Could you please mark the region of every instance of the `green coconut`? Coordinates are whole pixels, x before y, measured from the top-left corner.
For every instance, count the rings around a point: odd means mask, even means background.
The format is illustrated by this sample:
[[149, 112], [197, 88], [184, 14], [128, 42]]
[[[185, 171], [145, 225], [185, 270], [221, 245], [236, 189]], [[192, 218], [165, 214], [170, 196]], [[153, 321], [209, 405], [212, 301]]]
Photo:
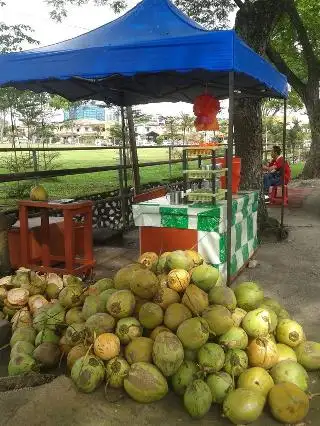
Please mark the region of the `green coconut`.
[[151, 270], [147, 269], [140, 269], [132, 271], [132, 278], [130, 286], [131, 291], [137, 296], [144, 299], [149, 300], [153, 298], [157, 292], [159, 288], [159, 283], [157, 277]]
[[105, 278], [98, 280], [96, 283], [88, 287], [87, 292], [88, 294], [93, 295], [98, 295], [102, 293], [104, 291], [110, 289], [114, 287], [114, 284], [113, 279], [109, 278]]
[[33, 354], [34, 359], [43, 367], [46, 367], [51, 368], [55, 366], [59, 363], [61, 356], [61, 352], [58, 344], [55, 344], [51, 342], [47, 341], [40, 344], [35, 350]]
[[[281, 343], [277, 344], [277, 348], [279, 356], [278, 358], [278, 362], [280, 362], [284, 360], [292, 360], [297, 362], [297, 357], [295, 351], [290, 347], [284, 344], [279, 344]], [[298, 347], [299, 348], [300, 344]]]
[[74, 287], [83, 288], [83, 283], [81, 279], [79, 277], [71, 275], [64, 275], [63, 278], [63, 282], [64, 286], [68, 287]]
[[276, 299], [268, 297], [265, 297], [262, 302], [262, 304], [264, 307], [268, 307], [274, 312], [278, 315], [282, 308], [280, 304]]
[[260, 392], [266, 397], [274, 385], [274, 381], [268, 372], [264, 368], [258, 367], [253, 367], [243, 372], [239, 377], [237, 385], [239, 389], [240, 388], [252, 389], [254, 391]]
[[195, 362], [191, 361], [185, 360], [174, 374], [171, 379], [171, 383], [174, 391], [178, 396], [183, 396], [188, 386], [197, 378], [197, 374], [199, 370]]
[[177, 330], [176, 334], [186, 349], [190, 349], [194, 350], [198, 349], [206, 343], [209, 337], [209, 328], [208, 324], [205, 319], [197, 317], [188, 319], [181, 323]]
[[82, 308], [80, 307], [75, 307], [70, 309], [66, 312], [65, 321], [67, 325], [69, 325], [75, 323], [82, 323], [85, 321], [82, 315]]
[[16, 272], [16, 274], [12, 276], [10, 284], [12, 287], [19, 288], [22, 286], [26, 287], [26, 286], [30, 285], [30, 270], [25, 268], [19, 268]]
[[197, 358], [198, 350], [195, 350], [184, 348], [184, 360], [189, 361], [197, 361]]
[[106, 313], [96, 313], [86, 320], [85, 325], [87, 331], [87, 335], [90, 340], [93, 341], [94, 336], [97, 337], [101, 334], [108, 333], [113, 333], [116, 323], [115, 319], [110, 315]]
[[101, 300], [104, 305], [105, 307], [111, 295], [118, 291], [118, 290], [114, 288], [110, 288], [110, 289], [105, 290], [99, 294], [99, 296]]
[[135, 298], [133, 293], [129, 290], [120, 290], [110, 296], [106, 305], [108, 313], [114, 317], [119, 319], [128, 317], [132, 315], [134, 311], [135, 307]]
[[86, 298], [83, 305], [81, 315], [84, 320], [86, 320], [96, 313], [103, 313], [107, 310], [105, 305], [98, 295], [90, 295], [86, 297]]
[[248, 336], [244, 330], [242, 328], [238, 327], [232, 327], [224, 334], [220, 336], [218, 341], [221, 346], [225, 349], [240, 349], [244, 350], [248, 345]]
[[167, 256], [171, 253], [169, 252], [164, 252], [159, 256], [158, 261], [156, 268], [156, 272], [158, 275], [167, 272], [167, 266], [166, 264], [167, 260]]
[[216, 336], [221, 336], [233, 327], [233, 322], [232, 318], [231, 313], [227, 308], [221, 305], [212, 305], [207, 308], [202, 314], [202, 316], [207, 322], [209, 326], [210, 333]]
[[71, 345], [74, 346], [79, 344], [83, 342], [87, 336], [86, 325], [85, 323], [74, 323], [76, 324], [71, 324], [67, 329], [65, 334], [66, 342], [66, 343]]
[[56, 331], [49, 329], [45, 329], [47, 328], [43, 329], [37, 334], [35, 341], [35, 345], [36, 347], [45, 342], [49, 342], [51, 343], [58, 344], [60, 340], [60, 336], [59, 335]]
[[167, 288], [168, 286], [168, 274], [162, 273], [164, 274], [157, 275], [158, 280], [159, 284], [159, 289], [163, 288]]
[[182, 299], [182, 303], [189, 308], [194, 315], [201, 315], [204, 310], [209, 306], [208, 296], [206, 292], [205, 292], [195, 285], [194, 284], [190, 284], [186, 289]]
[[284, 319], [279, 321], [276, 331], [276, 336], [278, 343], [282, 343], [294, 348], [298, 346], [303, 342], [304, 338], [304, 334], [303, 329], [300, 324], [292, 320], [288, 319]]
[[132, 275], [134, 271], [139, 270], [144, 270], [146, 269], [143, 265], [138, 263], [133, 263], [135, 264], [130, 264], [122, 268], [115, 274], [114, 279], [114, 288], [118, 290], [130, 289], [130, 285], [132, 281]]
[[73, 381], [79, 390], [83, 392], [88, 393], [93, 392], [102, 382], [104, 378], [105, 374], [105, 370], [103, 362], [98, 358], [92, 355], [87, 355], [89, 356], [84, 356], [78, 359], [74, 364], [71, 371], [71, 377]]
[[140, 323], [136, 318], [132, 317], [127, 317], [129, 318], [125, 318], [118, 320], [116, 328], [115, 333], [118, 337], [120, 340], [121, 344], [126, 345], [135, 338], [137, 337], [141, 337], [143, 329]]
[[62, 306], [69, 309], [73, 307], [79, 306], [83, 303], [84, 297], [84, 295], [82, 287], [74, 286], [67, 286], [62, 289], [59, 294], [59, 301]]
[[284, 360], [275, 365], [271, 370], [271, 375], [275, 383], [275, 384], [284, 383], [292, 383], [296, 385], [305, 392], [309, 386], [309, 378], [308, 374], [301, 364], [291, 360]]
[[301, 343], [297, 348], [296, 346], [295, 352], [298, 361], [306, 370], [311, 371], [320, 369], [320, 343], [315, 342], [311, 341], [306, 341]]
[[82, 344], [80, 344], [71, 348], [67, 356], [67, 365], [70, 372], [75, 362], [80, 358], [90, 353], [90, 351], [88, 351], [88, 347]]
[[27, 341], [17, 341], [13, 346], [10, 353], [10, 358], [13, 357], [23, 354], [29, 355], [32, 356], [35, 346], [31, 343]]
[[155, 340], [155, 339], [158, 335], [159, 334], [163, 332], [164, 331], [168, 332], [172, 331], [168, 328], [162, 325], [157, 327], [151, 332], [151, 333], [149, 337], [153, 340]]
[[143, 305], [142, 306], [139, 312], [139, 320], [143, 327], [147, 328], [148, 329], [153, 329], [158, 326], [162, 324], [164, 315], [162, 310], [160, 306], [156, 304], [151, 302], [148, 302]]
[[178, 292], [169, 288], [160, 288], [155, 295], [153, 302], [157, 304], [164, 310], [165, 310], [171, 305], [175, 303], [179, 303], [180, 301], [180, 297]]
[[123, 388], [125, 378], [128, 374], [130, 369], [130, 365], [128, 363], [124, 358], [120, 357], [116, 357], [107, 362], [106, 368], [106, 379], [107, 385], [112, 388], [119, 389]]
[[209, 303], [212, 304], [217, 305], [221, 305], [225, 307], [230, 311], [234, 311], [235, 310], [237, 305], [237, 301], [234, 293], [232, 289], [228, 287], [214, 287], [210, 290], [209, 295]]
[[137, 362], [131, 366], [128, 375], [124, 380], [124, 388], [130, 397], [136, 401], [142, 403], [149, 403], [157, 401], [163, 398], [168, 392], [168, 386], [167, 381], [160, 371], [152, 364], [145, 362]]
[[165, 312], [164, 319], [164, 324], [171, 330], [176, 331], [180, 324], [187, 319], [188, 319], [192, 318], [192, 314], [190, 310], [185, 305], [178, 303], [174, 303], [167, 308]]
[[194, 267], [194, 263], [192, 259], [186, 252], [179, 250], [171, 252], [167, 255], [166, 260], [166, 266], [167, 266], [169, 270], [178, 269], [183, 269], [187, 271], [189, 271]]
[[219, 372], [223, 368], [225, 361], [225, 355], [224, 351], [220, 345], [213, 343], [207, 343], [202, 346], [199, 350], [197, 355], [199, 364], [202, 369], [206, 372], [212, 373]]
[[262, 303], [259, 308], [264, 310], [268, 311], [270, 318], [270, 333], [273, 333], [275, 330], [277, 326], [278, 322], [278, 317], [276, 313], [267, 305], [263, 303]]
[[204, 381], [200, 379], [196, 379], [188, 386], [184, 395], [184, 406], [186, 410], [191, 417], [195, 419], [199, 419], [203, 417], [207, 414], [211, 407], [212, 401], [212, 395], [209, 387]]
[[216, 284], [218, 280], [219, 276], [219, 270], [210, 265], [204, 264], [203, 264], [192, 269], [191, 280], [195, 285], [203, 290], [208, 293]]
[[46, 289], [46, 293], [47, 297], [49, 300], [53, 299], [57, 299], [59, 296], [59, 292], [60, 294], [61, 289], [56, 283], [52, 282], [51, 282], [47, 284]]
[[232, 317], [234, 324], [235, 327], [239, 327], [241, 324], [244, 317], [245, 317], [247, 313], [248, 312], [240, 308], [236, 308], [232, 313]]
[[22, 283], [20, 287], [25, 289], [29, 291], [29, 295], [31, 296], [39, 294], [44, 294], [46, 290], [47, 284], [45, 276], [42, 276], [37, 273], [33, 271], [30, 271], [29, 275], [30, 279], [30, 283], [24, 282], [26, 283]]
[[211, 374], [207, 377], [206, 382], [210, 389], [212, 396], [212, 402], [218, 404], [222, 404], [229, 392], [234, 389], [233, 379], [228, 373], [224, 372], [217, 372], [219, 373]]
[[158, 335], [154, 341], [152, 354], [153, 362], [159, 369], [165, 377], [169, 377], [176, 373], [183, 361], [184, 357], [184, 350], [182, 345], [180, 341], [176, 335], [170, 332], [163, 332]]
[[262, 288], [257, 283], [253, 282], [244, 282], [234, 287], [234, 291], [237, 301], [238, 307], [243, 309], [249, 312], [250, 311], [258, 308], [262, 302], [264, 298], [264, 293]]
[[38, 371], [38, 367], [35, 359], [30, 356], [31, 355], [25, 354], [21, 354], [11, 357], [11, 358], [8, 365], [8, 375], [11, 376], [23, 375], [36, 371]]
[[10, 341], [10, 346], [13, 347], [17, 342], [21, 341], [28, 342], [34, 345], [36, 336], [36, 331], [34, 328], [30, 327], [24, 327], [22, 328], [18, 328], [13, 334]]
[[259, 337], [266, 337], [272, 332], [271, 317], [268, 311], [264, 309], [258, 308], [247, 313], [242, 322], [242, 327], [250, 337], [256, 338]]
[[125, 357], [130, 365], [139, 362], [143, 362], [152, 363], [152, 351], [154, 342], [152, 339], [145, 337], [137, 337], [128, 344], [125, 349]]
[[65, 323], [65, 310], [60, 303], [50, 303], [45, 305], [41, 308], [37, 310], [34, 316], [33, 321], [33, 326], [38, 332], [45, 328], [49, 328], [53, 330], [60, 327], [63, 327]]
[[226, 355], [224, 368], [227, 373], [234, 377], [238, 376], [248, 368], [248, 358], [247, 354], [243, 350], [237, 349], [231, 349], [227, 351]]
[[242, 425], [251, 423], [257, 420], [261, 415], [264, 408], [265, 402], [265, 397], [261, 393], [248, 389], [239, 388], [230, 392], [225, 399], [223, 405], [223, 412], [225, 417], [227, 417], [230, 421], [236, 425]]

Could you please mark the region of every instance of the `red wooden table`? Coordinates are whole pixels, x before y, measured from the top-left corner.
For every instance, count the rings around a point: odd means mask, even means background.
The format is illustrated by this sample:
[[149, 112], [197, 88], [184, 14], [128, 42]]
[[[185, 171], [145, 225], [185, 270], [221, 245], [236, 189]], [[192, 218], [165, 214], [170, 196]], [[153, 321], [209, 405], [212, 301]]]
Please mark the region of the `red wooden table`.
[[[19, 201], [20, 238], [21, 258], [21, 263], [27, 268], [44, 272], [55, 272], [61, 274], [69, 274], [76, 275], [87, 274], [91, 271], [95, 264], [93, 256], [92, 219], [92, 207], [93, 203], [90, 201], [67, 203], [69, 204], [50, 202], [38, 202], [27, 200]], [[62, 212], [64, 220], [64, 256], [55, 256], [50, 253], [50, 237], [49, 214], [53, 210], [57, 210]], [[41, 259], [32, 259], [29, 237], [28, 222], [28, 213], [29, 209], [35, 209], [40, 210], [41, 218]], [[78, 228], [83, 228], [83, 243], [84, 253], [82, 257], [75, 255], [75, 232]], [[80, 223], [73, 220], [76, 216], [84, 218]]]

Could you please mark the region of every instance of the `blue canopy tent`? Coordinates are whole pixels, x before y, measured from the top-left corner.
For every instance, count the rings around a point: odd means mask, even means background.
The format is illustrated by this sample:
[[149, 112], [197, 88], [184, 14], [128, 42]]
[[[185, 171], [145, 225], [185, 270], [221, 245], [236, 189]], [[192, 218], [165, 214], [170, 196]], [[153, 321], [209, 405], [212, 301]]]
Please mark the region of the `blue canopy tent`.
[[[0, 55], [0, 87], [11, 86], [21, 90], [43, 91], [60, 95], [72, 101], [90, 99], [100, 100], [122, 106], [145, 104], [151, 102], [193, 102], [195, 97], [205, 90], [219, 99], [230, 98], [229, 143], [228, 169], [232, 170], [233, 132], [233, 112], [234, 98], [243, 96], [287, 98], [287, 79], [268, 62], [253, 51], [232, 31], [207, 31], [186, 16], [168, 0], [144, 0], [123, 16], [116, 20], [78, 37], [53, 45], [20, 52]], [[228, 247], [231, 248], [231, 179], [228, 181]], [[230, 279], [230, 267], [231, 251], [228, 250], [228, 276]]]

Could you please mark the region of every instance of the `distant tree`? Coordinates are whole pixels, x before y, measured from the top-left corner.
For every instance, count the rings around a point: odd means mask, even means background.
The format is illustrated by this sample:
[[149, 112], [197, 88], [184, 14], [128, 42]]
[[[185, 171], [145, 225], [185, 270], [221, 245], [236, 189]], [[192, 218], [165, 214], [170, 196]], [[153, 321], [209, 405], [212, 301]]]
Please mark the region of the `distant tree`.
[[180, 130], [179, 122], [175, 116], [168, 116], [166, 117], [165, 118], [165, 137], [170, 140], [172, 144], [176, 141], [181, 139], [182, 137]]
[[185, 144], [186, 140], [186, 133], [189, 133], [194, 127], [194, 125], [195, 117], [189, 114], [188, 114], [181, 112], [179, 116], [179, 120], [180, 130], [182, 132], [182, 136], [183, 144]]

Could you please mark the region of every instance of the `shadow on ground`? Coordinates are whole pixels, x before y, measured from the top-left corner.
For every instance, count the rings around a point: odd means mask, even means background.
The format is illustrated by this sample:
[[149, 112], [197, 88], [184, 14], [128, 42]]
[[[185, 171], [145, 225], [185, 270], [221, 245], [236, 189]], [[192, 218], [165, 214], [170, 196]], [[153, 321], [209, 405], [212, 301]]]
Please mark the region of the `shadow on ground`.
[[[192, 425], [196, 424], [200, 426], [211, 424], [222, 426], [231, 424], [221, 417], [218, 407], [214, 407], [204, 419], [196, 422], [190, 419], [183, 409], [181, 399], [171, 394], [160, 402], [149, 405], [140, 405], [126, 397], [122, 400], [115, 403], [106, 402], [103, 388], [90, 395], [78, 393], [68, 378], [61, 376], [51, 383], [37, 388], [14, 391], [0, 394], [0, 425], [13, 426], [36, 426], [77, 425], [96, 426], [149, 425], [160, 426]], [[303, 208], [286, 211], [286, 223], [290, 228], [289, 240], [281, 243], [265, 241], [257, 252], [258, 266], [254, 269], [248, 269], [239, 277], [238, 281], [249, 280], [257, 280], [262, 284], [267, 295], [277, 297], [287, 308], [296, 319], [303, 324], [308, 338], [319, 340], [320, 308], [320, 189], [315, 187], [305, 202]], [[138, 254], [137, 233], [133, 232], [127, 235], [123, 242], [114, 242], [112, 247], [97, 247], [96, 256], [98, 261], [97, 276], [112, 276], [116, 270], [136, 259]], [[315, 426], [320, 425], [320, 398], [315, 398], [311, 403], [311, 408], [306, 423]], [[266, 412], [254, 425], [265, 426], [279, 425]], [[311, 375], [311, 392], [320, 392], [319, 372]], [[275, 216], [279, 215], [279, 210], [273, 208], [271, 214]]]

